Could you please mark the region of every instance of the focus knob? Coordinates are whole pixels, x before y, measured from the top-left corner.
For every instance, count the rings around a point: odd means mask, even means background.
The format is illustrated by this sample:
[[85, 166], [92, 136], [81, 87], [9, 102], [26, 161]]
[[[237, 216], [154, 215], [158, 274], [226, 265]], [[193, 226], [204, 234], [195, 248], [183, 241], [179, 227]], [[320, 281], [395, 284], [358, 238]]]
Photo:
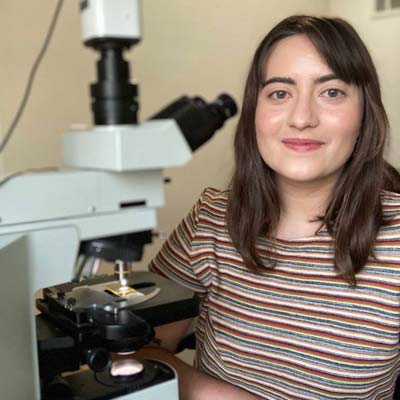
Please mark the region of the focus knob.
[[106, 369], [110, 361], [110, 356], [108, 351], [103, 348], [93, 348], [95, 349], [90, 349], [86, 351], [86, 359], [87, 363], [91, 370], [95, 372], [100, 372]]

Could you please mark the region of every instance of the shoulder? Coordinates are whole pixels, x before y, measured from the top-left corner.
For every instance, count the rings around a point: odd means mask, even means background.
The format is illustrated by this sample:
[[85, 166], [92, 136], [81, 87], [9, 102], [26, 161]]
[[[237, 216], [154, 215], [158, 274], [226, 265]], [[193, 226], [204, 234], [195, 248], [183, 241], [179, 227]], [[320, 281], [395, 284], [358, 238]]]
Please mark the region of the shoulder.
[[226, 214], [230, 191], [228, 190], [222, 190], [210, 187], [208, 187], [203, 191], [197, 204], [197, 212], [199, 220], [217, 223], [219, 225], [224, 223]]
[[396, 215], [400, 215], [400, 194], [398, 193], [391, 192], [387, 191], [383, 191], [381, 197], [382, 210], [384, 215], [384, 217], [391, 217]]
[[381, 227], [377, 240], [381, 238], [385, 240], [394, 240], [398, 241], [400, 238], [400, 194], [386, 191], [382, 192], [381, 200], [384, 223]]
[[203, 191], [200, 198], [200, 203], [205, 206], [209, 206], [221, 208], [225, 208], [226, 209], [229, 197], [230, 190], [222, 190], [210, 187], [206, 187]]

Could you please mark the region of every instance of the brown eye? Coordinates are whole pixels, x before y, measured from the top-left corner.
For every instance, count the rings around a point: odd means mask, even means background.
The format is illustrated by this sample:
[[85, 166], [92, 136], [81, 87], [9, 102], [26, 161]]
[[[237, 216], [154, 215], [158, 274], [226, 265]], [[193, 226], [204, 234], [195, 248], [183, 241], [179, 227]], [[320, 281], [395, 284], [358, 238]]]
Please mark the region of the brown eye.
[[340, 97], [344, 95], [344, 92], [338, 89], [332, 88], [331, 89], [327, 89], [325, 92], [327, 96], [327, 97], [331, 98], [335, 98]]
[[289, 93], [283, 90], [278, 90], [273, 92], [267, 97], [269, 97], [274, 99], [281, 100], [286, 99]]

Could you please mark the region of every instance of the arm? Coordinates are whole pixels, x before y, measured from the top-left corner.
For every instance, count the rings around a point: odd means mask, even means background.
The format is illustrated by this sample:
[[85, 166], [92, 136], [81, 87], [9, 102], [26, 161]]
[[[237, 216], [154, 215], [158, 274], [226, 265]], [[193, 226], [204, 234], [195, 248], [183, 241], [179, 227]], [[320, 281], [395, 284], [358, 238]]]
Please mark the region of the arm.
[[[162, 326], [156, 328], [156, 337], [161, 340], [161, 346], [157, 348], [145, 348], [137, 353], [138, 358], [156, 359], [165, 362], [175, 368], [178, 374], [180, 400], [256, 400], [257, 398], [247, 392], [220, 380], [213, 378], [185, 363], [174, 355], [177, 345], [186, 334], [191, 323], [190, 319]], [[201, 265], [195, 266], [192, 262], [195, 258], [192, 253], [192, 242], [195, 238], [199, 223], [201, 210], [204, 199], [207, 195], [209, 189], [206, 189], [187, 215], [175, 229], [158, 254], [150, 264], [150, 270], [185, 286], [197, 292], [201, 298], [206, 296], [210, 285], [202, 278], [204, 271]]]
[[228, 399], [243, 400], [257, 400], [258, 398], [244, 390], [217, 379], [213, 378], [206, 374], [185, 363], [174, 355], [175, 350], [179, 341], [184, 337], [191, 323], [190, 319], [169, 324], [155, 328], [156, 332], [156, 337], [160, 339], [161, 343], [160, 347], [146, 347], [137, 352], [135, 356], [140, 359], [154, 359], [162, 361], [170, 365], [176, 369], [178, 376], [179, 390], [180, 400], [224, 400]]

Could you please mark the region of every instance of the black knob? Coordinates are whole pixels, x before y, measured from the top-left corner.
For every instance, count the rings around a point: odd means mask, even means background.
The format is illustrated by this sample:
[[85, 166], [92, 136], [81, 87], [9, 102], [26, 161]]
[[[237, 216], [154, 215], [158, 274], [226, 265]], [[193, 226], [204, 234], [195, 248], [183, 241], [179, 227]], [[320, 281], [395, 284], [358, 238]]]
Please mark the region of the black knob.
[[91, 370], [95, 372], [100, 372], [106, 369], [110, 361], [110, 358], [109, 353], [106, 349], [102, 348], [96, 348], [92, 349], [88, 349], [86, 352], [86, 359], [87, 363]]

